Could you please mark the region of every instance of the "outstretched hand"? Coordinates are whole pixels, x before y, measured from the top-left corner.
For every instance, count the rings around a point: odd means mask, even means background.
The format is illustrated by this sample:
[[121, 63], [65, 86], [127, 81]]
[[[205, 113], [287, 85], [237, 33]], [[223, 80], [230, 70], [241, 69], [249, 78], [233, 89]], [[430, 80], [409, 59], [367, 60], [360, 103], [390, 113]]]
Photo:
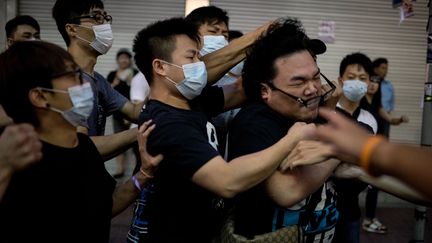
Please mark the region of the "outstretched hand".
[[153, 130], [155, 128], [155, 124], [149, 125], [153, 122], [150, 120], [141, 125], [139, 128], [137, 136], [137, 140], [138, 142], [141, 161], [142, 162], [141, 169], [145, 171], [147, 173], [151, 175], [153, 174], [153, 173], [157, 168], [159, 164], [163, 158], [163, 155], [161, 154], [154, 156], [150, 155], [147, 150], [147, 141], [150, 134]]

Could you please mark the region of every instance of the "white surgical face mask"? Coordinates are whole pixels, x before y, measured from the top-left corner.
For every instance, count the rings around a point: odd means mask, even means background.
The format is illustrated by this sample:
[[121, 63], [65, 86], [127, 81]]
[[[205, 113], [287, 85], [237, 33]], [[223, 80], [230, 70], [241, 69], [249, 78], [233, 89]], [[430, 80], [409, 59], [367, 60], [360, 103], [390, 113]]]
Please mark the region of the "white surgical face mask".
[[228, 41], [226, 40], [224, 36], [220, 35], [219, 36], [205, 35], [203, 38], [203, 46], [201, 50], [200, 51], [201, 56], [203, 56], [220, 49], [228, 45]]
[[74, 126], [83, 126], [87, 127], [87, 120], [91, 113], [92, 112], [94, 103], [93, 102], [94, 98], [92, 89], [90, 83], [86, 83], [82, 85], [79, 85], [68, 88], [68, 91], [54, 89], [42, 88], [40, 89], [61, 93], [68, 93], [72, 102], [73, 107], [65, 111], [62, 111], [56, 108], [50, 107], [48, 108], [61, 114], [64, 118], [66, 120]]
[[179, 83], [174, 82], [170, 77], [164, 77], [168, 80], [175, 85], [177, 89], [183, 96], [189, 100], [191, 100], [201, 94], [202, 90], [203, 90], [207, 83], [207, 71], [204, 62], [200, 61], [195, 63], [185, 64], [181, 66], [164, 61], [166, 63], [175, 67], [183, 69], [184, 77], [186, 78]]
[[353, 102], [357, 102], [360, 101], [362, 97], [366, 94], [367, 90], [367, 85], [365, 82], [358, 80], [347, 80], [343, 82], [343, 92], [345, 97], [349, 100]]
[[[113, 44], [113, 35], [111, 27], [111, 24], [102, 24], [100, 25], [93, 25], [91, 29], [93, 30], [95, 37], [95, 39], [91, 42], [81, 37], [78, 36], [76, 37], [90, 44], [91, 47], [95, 50], [101, 54], [106, 54], [112, 46]], [[81, 25], [78, 26], [86, 28], [90, 29], [91, 28], [89, 27]]]

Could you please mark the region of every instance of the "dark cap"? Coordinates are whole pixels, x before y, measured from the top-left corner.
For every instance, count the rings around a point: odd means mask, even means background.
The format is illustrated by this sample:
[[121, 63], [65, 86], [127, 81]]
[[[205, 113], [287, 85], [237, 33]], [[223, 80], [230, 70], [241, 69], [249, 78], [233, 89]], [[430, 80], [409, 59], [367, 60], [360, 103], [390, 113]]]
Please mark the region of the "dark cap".
[[309, 42], [310, 47], [311, 51], [313, 51], [315, 55], [319, 55], [325, 53], [327, 48], [324, 42], [318, 39], [310, 39]]

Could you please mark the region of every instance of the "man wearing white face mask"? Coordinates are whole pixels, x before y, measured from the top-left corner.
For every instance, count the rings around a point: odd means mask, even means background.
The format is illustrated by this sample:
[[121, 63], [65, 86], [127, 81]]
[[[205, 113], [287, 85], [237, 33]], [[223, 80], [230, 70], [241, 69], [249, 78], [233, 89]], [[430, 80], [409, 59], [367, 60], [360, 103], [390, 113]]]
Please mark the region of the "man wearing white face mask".
[[[200, 51], [200, 55], [203, 56], [223, 48], [228, 45], [229, 33], [229, 18], [226, 11], [215, 6], [204, 6], [196, 9], [189, 13], [186, 19], [196, 25], [203, 40], [202, 46]], [[225, 149], [226, 137], [228, 129], [227, 128], [230, 121], [232, 120], [239, 110], [239, 108], [237, 109], [229, 110], [213, 118], [213, 121], [217, 131], [220, 152], [224, 153]], [[242, 61], [234, 66], [217, 81], [214, 85], [220, 86], [227, 85], [233, 85], [242, 86], [242, 80], [240, 79], [244, 61]]]
[[[376, 134], [378, 126], [376, 121], [372, 114], [360, 107], [360, 101], [366, 94], [372, 72], [372, 62], [367, 56], [361, 53], [353, 53], [345, 57], [340, 64], [339, 77], [339, 83], [343, 90], [343, 93], [339, 100], [336, 110], [341, 112], [351, 119], [356, 121], [370, 131], [371, 133]], [[334, 178], [338, 195], [338, 203], [337, 207], [340, 213], [340, 218], [336, 226], [335, 238], [333, 242], [338, 243], [358, 243], [360, 239], [359, 237], [360, 227], [360, 208], [358, 202], [358, 194], [365, 189], [367, 185], [357, 179], [350, 179]]]
[[115, 155], [123, 151], [136, 140], [137, 128], [121, 132], [108, 136], [104, 136], [106, 117], [117, 111], [124, 115], [128, 119], [135, 122], [143, 105], [143, 102], [134, 104], [118, 92], [114, 90], [104, 77], [94, 70], [98, 56], [105, 54], [109, 51], [113, 43], [113, 34], [111, 29], [112, 17], [105, 12], [103, 3], [99, 0], [77, 0], [79, 1], [57, 0], [53, 8], [53, 16], [56, 21], [57, 27], [66, 43], [69, 51], [83, 71], [83, 78], [90, 83], [92, 89], [95, 94], [93, 105], [91, 112], [86, 124], [82, 123], [78, 130], [87, 133], [92, 139], [105, 159], [111, 158]]
[[150, 87], [149, 101], [140, 116], [140, 121], [152, 120], [157, 124], [148, 141], [149, 153], [163, 153], [164, 159], [155, 175], [152, 185], [141, 199], [145, 202], [144, 208], [135, 211], [134, 219], [144, 223], [137, 229], [138, 233], [130, 238], [130, 242], [210, 242], [218, 230], [223, 202], [219, 197], [230, 198], [262, 181], [274, 171], [288, 154], [290, 148], [300, 139], [308, 134], [308, 129], [315, 129], [311, 126], [297, 124], [296, 128], [274, 145], [265, 150], [235, 159], [228, 163], [220, 156], [217, 150], [218, 143], [214, 127], [208, 120], [209, 110], [216, 109], [222, 110], [220, 106], [225, 106], [223, 94], [215, 95], [212, 103], [207, 106], [195, 107], [193, 98], [198, 98], [207, 83], [207, 71], [203, 62], [199, 60], [199, 51], [200, 37], [195, 26], [181, 18], [173, 18], [151, 24], [136, 35], [134, 45], [135, 59], [138, 67], [148, 80]]

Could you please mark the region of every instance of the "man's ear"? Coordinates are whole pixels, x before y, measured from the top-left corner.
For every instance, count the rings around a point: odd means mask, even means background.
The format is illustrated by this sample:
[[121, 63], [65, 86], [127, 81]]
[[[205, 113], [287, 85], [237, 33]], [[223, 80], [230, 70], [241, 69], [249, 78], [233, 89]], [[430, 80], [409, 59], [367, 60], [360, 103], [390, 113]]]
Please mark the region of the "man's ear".
[[45, 108], [49, 107], [49, 104], [42, 90], [38, 88], [34, 88], [29, 91], [28, 96], [30, 103], [34, 106], [40, 108]]
[[65, 29], [69, 36], [74, 37], [77, 35], [77, 26], [74, 24], [69, 24], [69, 23], [65, 25]]
[[272, 90], [271, 89], [268, 84], [265, 83], [261, 83], [261, 97], [263, 101], [268, 101], [269, 97], [270, 98]]
[[10, 47], [15, 41], [11, 38], [7, 38], [7, 46]]
[[167, 70], [166, 66], [167, 66], [162, 60], [158, 59], [154, 59], [152, 63], [152, 67], [154, 71], [154, 72], [162, 76], [166, 76], [167, 74]]
[[339, 77], [338, 80], [339, 85], [342, 89], [343, 85], [343, 82], [342, 77]]

